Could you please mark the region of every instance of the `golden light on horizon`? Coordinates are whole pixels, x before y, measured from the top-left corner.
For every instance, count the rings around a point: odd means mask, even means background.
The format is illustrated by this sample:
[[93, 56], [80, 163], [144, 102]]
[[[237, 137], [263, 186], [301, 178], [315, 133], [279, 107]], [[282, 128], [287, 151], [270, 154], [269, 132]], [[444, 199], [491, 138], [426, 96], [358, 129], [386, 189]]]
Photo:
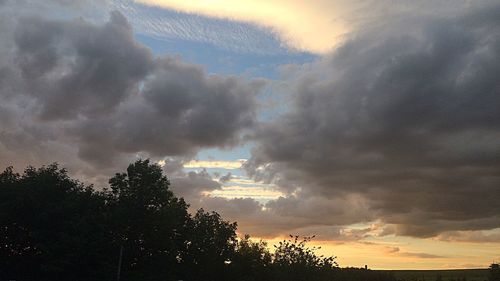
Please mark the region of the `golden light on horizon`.
[[[397, 239], [391, 238], [381, 238], [368, 241], [349, 241], [321, 240], [315, 239], [308, 244], [310, 246], [321, 247], [315, 252], [325, 256], [336, 256], [338, 264], [342, 267], [363, 267], [366, 265], [371, 269], [384, 270], [432, 270], [455, 269], [464, 269], [487, 268], [492, 261], [487, 256], [493, 256], [500, 251], [500, 246], [496, 243], [450, 243], [442, 241], [403, 237]], [[257, 241], [262, 240], [268, 243], [269, 250], [272, 250], [274, 245], [289, 238], [286, 234], [272, 238], [268, 238], [252, 237], [252, 240]], [[429, 252], [435, 253], [435, 256], [423, 254]], [[446, 253], [446, 255], [439, 256], [440, 253]]]

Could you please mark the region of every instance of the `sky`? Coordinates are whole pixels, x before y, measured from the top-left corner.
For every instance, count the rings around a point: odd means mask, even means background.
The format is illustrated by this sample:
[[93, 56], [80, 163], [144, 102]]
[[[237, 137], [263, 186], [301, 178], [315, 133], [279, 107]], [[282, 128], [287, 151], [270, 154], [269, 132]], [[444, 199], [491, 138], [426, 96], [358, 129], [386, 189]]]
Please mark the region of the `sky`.
[[416, 269], [483, 268], [500, 259], [500, 45], [500, 1], [439, 0], [428, 1], [386, 0], [237, 0], [0, 0], [0, 170], [13, 165], [17, 170], [57, 162], [86, 183], [102, 189], [110, 177], [138, 158], [148, 158], [162, 166], [170, 180], [172, 190], [191, 204], [191, 210], [202, 208], [219, 212], [226, 219], [238, 222], [238, 232], [273, 243], [290, 235], [316, 236], [314, 243], [322, 246], [321, 254], [338, 256], [340, 266], [365, 266], [376, 269]]

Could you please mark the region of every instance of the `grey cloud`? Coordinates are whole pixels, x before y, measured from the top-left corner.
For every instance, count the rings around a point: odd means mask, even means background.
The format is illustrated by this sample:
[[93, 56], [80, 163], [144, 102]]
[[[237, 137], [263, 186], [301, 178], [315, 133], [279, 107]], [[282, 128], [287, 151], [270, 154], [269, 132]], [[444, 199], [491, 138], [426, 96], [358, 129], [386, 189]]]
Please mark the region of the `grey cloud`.
[[0, 107], [0, 116], [6, 116], [0, 120], [0, 145], [1, 165], [34, 165], [57, 161], [72, 168], [75, 173], [91, 179], [112, 173], [137, 157], [162, 157], [166, 156], [191, 157], [200, 149], [210, 147], [230, 147], [240, 142], [242, 133], [254, 125], [256, 116], [256, 97], [262, 86], [263, 81], [248, 81], [238, 77], [207, 74], [200, 66], [185, 63], [178, 59], [167, 56], [157, 57], [146, 47], [134, 39], [132, 28], [125, 17], [117, 12], [112, 12], [109, 21], [101, 23], [92, 22], [81, 18], [72, 20], [57, 19], [20, 10], [8, 19], [1, 17], [0, 37], [0, 96], [3, 101]]
[[23, 80], [28, 92], [34, 96], [42, 104], [41, 116], [46, 119], [61, 119], [76, 118], [80, 114], [86, 116], [106, 113], [111, 111], [130, 95], [138, 91], [138, 84], [150, 70], [153, 62], [151, 52], [145, 47], [135, 42], [131, 28], [127, 21], [121, 14], [114, 12], [111, 16], [110, 21], [102, 26], [96, 26], [81, 20], [71, 22], [53, 21], [43, 19], [27, 18], [21, 19], [15, 32], [15, 39], [17, 50], [16, 60], [21, 71]]
[[186, 198], [188, 202], [198, 200], [201, 195], [201, 192], [207, 191], [211, 191], [217, 189], [221, 187], [219, 183], [213, 180], [206, 170], [201, 170], [203, 171], [197, 172], [192, 171], [185, 173], [174, 175], [169, 178], [172, 184], [172, 188], [177, 195]]
[[[259, 180], [274, 180], [290, 193], [299, 189], [304, 196], [314, 195], [329, 198], [329, 204], [334, 205], [350, 196], [362, 198], [364, 211], [352, 216], [346, 215], [354, 202], [341, 205], [340, 211], [321, 215], [321, 222], [311, 220], [311, 224], [327, 223], [333, 225], [349, 224], [379, 219], [392, 228], [394, 234], [428, 237], [450, 230], [492, 229], [500, 226], [500, 161], [499, 123], [500, 117], [500, 88], [496, 73], [500, 73], [500, 24], [496, 15], [500, 12], [500, 6], [496, 5], [455, 17], [440, 18], [431, 16], [425, 18], [396, 20], [379, 29], [360, 32], [333, 54], [303, 69], [294, 77], [296, 92], [291, 109], [280, 118], [260, 125], [254, 137], [257, 145], [246, 167], [250, 175]], [[273, 207], [280, 212], [293, 213], [301, 218], [321, 213], [321, 208], [293, 204]]]
[[201, 197], [200, 199], [192, 203], [192, 207], [197, 208], [202, 207], [207, 210], [213, 210], [219, 212], [226, 219], [232, 221], [237, 221], [238, 225], [238, 230], [243, 234], [249, 234], [253, 236], [266, 237], [275, 237], [280, 234], [282, 229], [290, 229], [299, 222], [295, 220], [284, 217], [275, 216], [262, 210], [263, 205], [251, 198], [242, 198], [228, 199], [217, 197]]
[[[201, 197], [197, 200], [192, 200], [192, 207], [197, 208], [202, 207], [208, 210], [214, 210], [220, 213], [227, 219], [237, 221], [239, 230], [242, 233], [260, 237], [272, 238], [291, 235], [308, 236], [316, 235], [317, 239], [334, 241], [338, 242], [359, 241], [368, 237], [373, 228], [353, 228], [340, 225], [340, 222], [332, 219], [332, 215], [347, 204], [336, 206], [332, 204], [328, 206], [324, 204], [329, 200], [317, 198], [302, 203], [300, 199], [294, 198], [280, 198], [275, 202], [271, 201], [267, 204], [263, 204], [251, 198], [241, 198], [229, 199], [217, 197], [206, 197]], [[292, 208], [288, 205], [298, 204], [297, 208]], [[325, 216], [329, 217], [325, 220]], [[351, 221], [346, 219], [347, 222]]]
[[482, 243], [486, 242], [495, 243], [500, 241], [500, 234], [499, 229], [495, 229], [497, 230], [489, 233], [481, 231], [457, 231], [443, 232], [436, 238], [442, 241], [455, 242], [477, 242]]
[[183, 63], [171, 58], [164, 58], [157, 61], [156, 70], [152, 78], [146, 81], [144, 93], [145, 99], [156, 109], [159, 114], [171, 119], [185, 123], [189, 130], [183, 133], [195, 143], [214, 145], [221, 143], [221, 139], [230, 139], [234, 137], [233, 132], [252, 126], [255, 119], [255, 96], [265, 82], [257, 80], [247, 83], [236, 77], [231, 77], [215, 75], [208, 75], [199, 67]]
[[157, 156], [193, 156], [198, 149], [209, 147], [225, 147], [236, 145], [240, 140], [240, 133], [254, 124], [256, 106], [255, 99], [260, 87], [260, 82], [246, 82], [238, 78], [208, 75], [197, 66], [189, 65], [172, 58], [161, 58], [156, 61], [156, 66], [144, 82], [142, 94], [133, 96], [123, 103], [113, 112], [101, 117], [95, 116], [77, 123], [70, 130], [80, 145], [79, 156], [88, 161], [95, 161], [97, 165], [111, 162], [114, 155], [142, 151]]
[[219, 180], [221, 183], [225, 183], [230, 181], [232, 179], [232, 175], [229, 171], [227, 174], [220, 177]]

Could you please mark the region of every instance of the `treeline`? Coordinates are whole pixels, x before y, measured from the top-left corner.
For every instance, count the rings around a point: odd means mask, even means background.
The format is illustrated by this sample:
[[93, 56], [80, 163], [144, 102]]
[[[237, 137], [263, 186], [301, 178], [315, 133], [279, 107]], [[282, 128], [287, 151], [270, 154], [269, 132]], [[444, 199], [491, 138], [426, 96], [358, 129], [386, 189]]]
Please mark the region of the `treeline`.
[[384, 273], [361, 269], [342, 269], [337, 266], [334, 257], [317, 256], [314, 249], [307, 246], [308, 238], [293, 237], [278, 244], [271, 254], [265, 242], [251, 240], [248, 235], [239, 240], [236, 233], [237, 224], [223, 220], [218, 213], [201, 210], [192, 216], [188, 211], [188, 204], [181, 198], [177, 198], [169, 189], [169, 183], [161, 168], [147, 160], [140, 160], [128, 166], [126, 173], [119, 173], [109, 180], [109, 189], [98, 191], [68, 176], [67, 171], [54, 164], [38, 168], [29, 167], [21, 174], [15, 173], [11, 167], [0, 174], [0, 280], [49, 280], [53, 281], [98, 280], [146, 281], [152, 280], [218, 281], [230, 280], [249, 281], [253, 280], [270, 281], [358, 280], [391, 281], [393, 277]]

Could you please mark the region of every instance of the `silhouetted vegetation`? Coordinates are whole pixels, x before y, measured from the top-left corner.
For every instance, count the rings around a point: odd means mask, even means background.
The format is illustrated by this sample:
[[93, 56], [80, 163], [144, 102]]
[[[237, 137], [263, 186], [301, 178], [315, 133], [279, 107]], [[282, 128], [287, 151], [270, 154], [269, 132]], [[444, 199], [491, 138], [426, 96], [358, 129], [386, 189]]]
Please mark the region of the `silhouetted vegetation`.
[[164, 280], [209, 281], [239, 280], [243, 281], [260, 280], [286, 281], [343, 280], [394, 280], [389, 273], [353, 268], [339, 268], [334, 257], [317, 256], [316, 248], [306, 246], [312, 237], [301, 238], [293, 236], [275, 246], [274, 252], [270, 252], [266, 243], [262, 241], [252, 241], [248, 235], [240, 239], [236, 236], [237, 224], [226, 221], [217, 213], [200, 210], [193, 215], [188, 213], [188, 204], [181, 198], [177, 198], [169, 189], [169, 181], [163, 174], [160, 167], [145, 160], [139, 160], [129, 166], [126, 172], [117, 174], [109, 181], [110, 187], [100, 192], [69, 177], [67, 171], [54, 164], [38, 168], [28, 167], [21, 175], [8, 168], [0, 175], [0, 279], [31, 280], [142, 280]]
[[490, 272], [489, 277], [489, 281], [500, 281], [500, 266], [498, 263], [494, 263], [490, 265], [489, 270]]

